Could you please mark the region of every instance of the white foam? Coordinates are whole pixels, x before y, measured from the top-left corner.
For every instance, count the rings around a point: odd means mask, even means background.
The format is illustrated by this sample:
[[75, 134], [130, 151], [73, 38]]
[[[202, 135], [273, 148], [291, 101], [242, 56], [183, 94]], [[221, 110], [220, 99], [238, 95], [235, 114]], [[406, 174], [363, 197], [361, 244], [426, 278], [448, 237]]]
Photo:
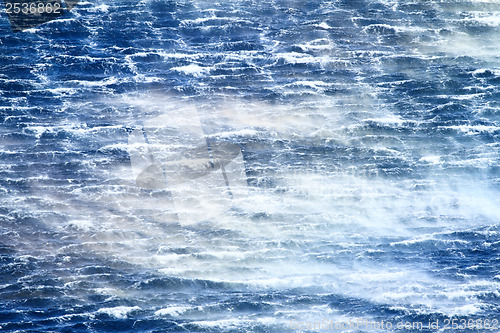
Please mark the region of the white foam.
[[181, 25], [201, 25], [207, 22], [213, 21], [216, 23], [212, 26], [219, 26], [225, 23], [233, 23], [242, 24], [246, 23], [249, 24], [253, 24], [253, 22], [251, 21], [240, 18], [232, 17], [223, 17], [212, 15], [208, 17], [203, 17], [195, 19], [189, 19], [183, 20], [181, 21]]
[[78, 220], [74, 219], [76, 220], [70, 220], [72, 221], [68, 224], [70, 225], [85, 232], [88, 232], [94, 228], [94, 224], [92, 221], [88, 220]]
[[305, 64], [314, 63], [318, 62], [318, 58], [308, 54], [306, 54], [295, 52], [287, 52], [285, 53], [279, 53], [275, 54], [275, 57], [280, 58], [291, 64]]
[[492, 73], [492, 74], [496, 76], [500, 76], [500, 69], [496, 68], [482, 68], [475, 70], [471, 73], [476, 76], [481, 74], [485, 74], [487, 71]]
[[433, 164], [437, 164], [441, 163], [441, 156], [432, 155], [421, 157], [419, 161], [428, 163]]
[[165, 308], [158, 310], [155, 312], [155, 316], [160, 316], [160, 317], [164, 316], [168, 316], [177, 317], [189, 310], [192, 307], [182, 306], [173, 306], [171, 307]]
[[317, 39], [312, 41], [296, 45], [306, 52], [309, 51], [330, 51], [334, 49], [334, 45], [332, 41], [328, 39], [322, 38], [321, 39]]
[[332, 29], [332, 27], [325, 22], [320, 22], [322, 23], [315, 25], [318, 27], [324, 29]]
[[231, 131], [227, 131], [215, 133], [211, 134], [206, 137], [213, 138], [222, 138], [243, 137], [256, 137], [259, 133], [259, 131], [252, 129], [241, 129], [243, 130]]
[[500, 127], [491, 125], [455, 125], [453, 126], [440, 126], [440, 128], [443, 128], [456, 130], [470, 135], [477, 134], [484, 132], [492, 133], [498, 131], [500, 131]]
[[176, 67], [171, 68], [172, 71], [176, 71], [182, 73], [186, 75], [191, 75], [195, 77], [200, 77], [205, 75], [209, 73], [212, 68], [213, 67], [203, 67], [196, 64], [192, 64], [184, 66]]
[[107, 308], [102, 308], [96, 311], [98, 312], [96, 313], [105, 314], [118, 319], [125, 319], [132, 313], [141, 310], [141, 308], [137, 306], [131, 307], [121, 306], [117, 306], [119, 307]]
[[474, 23], [491, 27], [496, 27], [500, 26], [500, 13], [489, 13], [479, 12], [475, 11], [477, 12], [470, 12], [468, 13], [470, 17], [462, 19], [466, 22]]
[[119, 82], [118, 78], [112, 76], [101, 80], [95, 81], [74, 80], [69, 80], [68, 82], [80, 85], [86, 87], [98, 87], [116, 84]]
[[86, 9], [90, 12], [108, 12], [110, 7], [108, 7], [110, 6], [105, 4], [102, 4], [98, 5], [94, 5], [90, 8]]

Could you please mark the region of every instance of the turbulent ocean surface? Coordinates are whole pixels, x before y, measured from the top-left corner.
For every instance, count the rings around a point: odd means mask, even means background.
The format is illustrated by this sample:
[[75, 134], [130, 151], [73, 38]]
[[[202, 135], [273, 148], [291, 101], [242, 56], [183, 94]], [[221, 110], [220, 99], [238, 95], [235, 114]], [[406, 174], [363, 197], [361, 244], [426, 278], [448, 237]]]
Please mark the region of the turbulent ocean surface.
[[[0, 331], [5, 332], [417, 332], [494, 332], [500, 330], [500, 37], [500, 0], [209, 0], [114, 1], [80, 2], [69, 14], [34, 28], [13, 34], [4, 10], [0, 17]], [[180, 223], [172, 207], [169, 189], [138, 187], [131, 161], [131, 133], [159, 117], [176, 127], [180, 110], [196, 110], [184, 116], [200, 126], [208, 139], [221, 140], [241, 148], [245, 181], [222, 214], [193, 204], [192, 213], [207, 215], [197, 223]], [[182, 149], [190, 133], [159, 142], [166, 149]], [[186, 191], [185, 201], [196, 199], [196, 193]], [[400, 323], [423, 325], [403, 328]]]

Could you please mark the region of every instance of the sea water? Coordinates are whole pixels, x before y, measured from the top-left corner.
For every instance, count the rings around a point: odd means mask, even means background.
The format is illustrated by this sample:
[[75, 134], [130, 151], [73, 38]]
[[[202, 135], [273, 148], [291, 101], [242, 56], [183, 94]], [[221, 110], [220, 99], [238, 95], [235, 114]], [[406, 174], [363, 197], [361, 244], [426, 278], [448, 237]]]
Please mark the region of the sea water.
[[[0, 330], [7, 332], [451, 332], [492, 332], [500, 330], [500, 224], [500, 2], [493, 0], [268, 0], [179, 0], [109, 1], [79, 2], [69, 13], [42, 25], [13, 34], [5, 13], [0, 18]], [[241, 150], [240, 181], [224, 194], [224, 206], [215, 206], [192, 190], [171, 191], [162, 173], [149, 173], [152, 186], [141, 186], [131, 154], [137, 142], [129, 138], [157, 120], [176, 128], [196, 123], [196, 130], [179, 132], [151, 143], [141, 138], [140, 147], [162, 152], [181, 151], [191, 142], [226, 142]], [[197, 217], [184, 224], [175, 202], [197, 200], [192, 206], [184, 204], [182, 213]], [[184, 117], [172, 116], [189, 108]]]

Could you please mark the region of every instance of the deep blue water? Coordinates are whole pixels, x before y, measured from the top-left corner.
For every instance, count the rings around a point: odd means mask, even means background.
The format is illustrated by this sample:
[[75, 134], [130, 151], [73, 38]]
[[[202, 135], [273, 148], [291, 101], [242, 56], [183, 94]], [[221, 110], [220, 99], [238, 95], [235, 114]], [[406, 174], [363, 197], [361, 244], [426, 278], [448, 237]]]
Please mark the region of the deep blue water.
[[[35, 28], [13, 34], [5, 12], [0, 17], [0, 332], [388, 332], [492, 332], [500, 329], [500, 34], [500, 2], [493, 0], [384, 0], [154, 1], [80, 2], [69, 14]], [[181, 111], [212, 140], [222, 140], [241, 149], [246, 185], [232, 191], [231, 207], [221, 215], [195, 206], [185, 214], [207, 214], [199, 223], [181, 223], [168, 204], [177, 197], [167, 190], [137, 187], [131, 155], [131, 134], [149, 121], [183, 126], [185, 119], [173, 116]], [[333, 326], [358, 320], [392, 323], [392, 328]], [[170, 149], [182, 148], [193, 137], [183, 134], [163, 142]], [[423, 323], [423, 329], [397, 329], [397, 323]], [[197, 193], [183, 192], [179, 197], [189, 202]], [[451, 319], [466, 326], [453, 329]]]

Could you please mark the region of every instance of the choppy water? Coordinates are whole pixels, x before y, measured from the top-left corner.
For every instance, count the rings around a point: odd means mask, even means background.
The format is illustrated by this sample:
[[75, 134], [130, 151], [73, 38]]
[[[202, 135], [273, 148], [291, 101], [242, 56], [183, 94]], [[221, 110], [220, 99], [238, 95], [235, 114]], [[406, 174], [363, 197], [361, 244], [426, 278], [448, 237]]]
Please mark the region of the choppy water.
[[[449, 331], [473, 332], [498, 330], [499, 323], [486, 330], [477, 325], [446, 330], [446, 320], [498, 323], [500, 272], [500, 2], [493, 0], [406, 1], [396, 0], [145, 1], [82, 2], [61, 18], [21, 33], [12, 33], [5, 13], [0, 20], [0, 330], [7, 332], [154, 332], [177, 331], [208, 332], [243, 332], [336, 331], [335, 326], [309, 327], [307, 323], [345, 323], [359, 320], [392, 322], [394, 328], [340, 327], [339, 332], [410, 331], [395, 328], [398, 322], [422, 322], [422, 332]], [[241, 147], [249, 191], [233, 199], [231, 210], [196, 224], [177, 223], [166, 203], [170, 199], [168, 191], [136, 187], [129, 155], [129, 134], [145, 122], [186, 107], [195, 107], [206, 135]], [[168, 145], [183, 146], [182, 137]], [[424, 327], [438, 320], [439, 328]]]

